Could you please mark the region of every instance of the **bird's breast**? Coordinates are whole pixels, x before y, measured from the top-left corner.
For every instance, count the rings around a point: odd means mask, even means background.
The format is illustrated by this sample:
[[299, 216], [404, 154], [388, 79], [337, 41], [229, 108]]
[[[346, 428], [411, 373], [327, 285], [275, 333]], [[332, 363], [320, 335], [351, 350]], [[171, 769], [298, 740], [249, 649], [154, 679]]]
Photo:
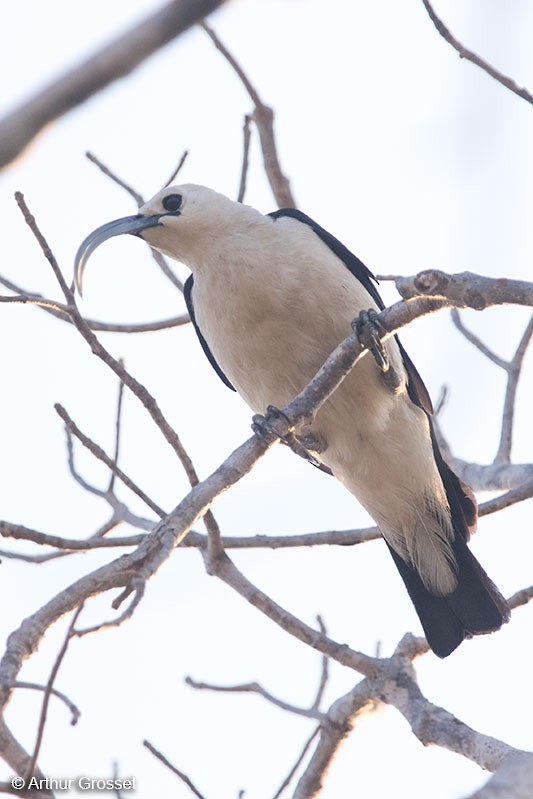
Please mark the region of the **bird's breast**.
[[[319, 258], [303, 248], [290, 251], [269, 246], [262, 261], [238, 257], [227, 263], [219, 257], [216, 269], [205, 269], [194, 277], [193, 300], [198, 324], [218, 364], [253, 410], [262, 413], [269, 404], [283, 408], [303, 389], [335, 348], [351, 331], [351, 322], [361, 310], [375, 307], [375, 303], [363, 286], [328, 248], [318, 248]], [[388, 413], [389, 393], [382, 384], [373, 359], [364, 357], [332, 398], [357, 428], [357, 417], [362, 427], [382, 426]], [[391, 352], [394, 361], [400, 361], [394, 345]]]

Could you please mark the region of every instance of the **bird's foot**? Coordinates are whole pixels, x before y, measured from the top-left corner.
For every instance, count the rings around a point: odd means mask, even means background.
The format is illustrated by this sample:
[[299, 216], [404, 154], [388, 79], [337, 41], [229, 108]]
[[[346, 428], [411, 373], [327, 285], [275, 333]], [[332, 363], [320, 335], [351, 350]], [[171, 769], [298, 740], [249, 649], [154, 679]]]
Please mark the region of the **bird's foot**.
[[315, 436], [311, 434], [297, 437], [290, 426], [290, 421], [284, 413], [274, 406], [268, 405], [265, 415], [257, 414], [252, 417], [252, 429], [254, 433], [269, 441], [273, 438], [277, 438], [295, 453], [326, 473], [332, 474], [331, 470], [318, 459], [313, 452], [318, 454], [326, 449], [327, 445]]
[[291, 437], [294, 438], [291, 427], [291, 423], [288, 417], [280, 410], [272, 405], [268, 405], [264, 415], [260, 414], [255, 414], [252, 418], [252, 429], [255, 434], [260, 436], [269, 440], [273, 437], [278, 438], [285, 442]]
[[379, 333], [385, 331], [378, 319], [378, 313], [373, 309], [368, 310], [362, 310], [356, 318], [352, 322], [352, 328], [357, 335], [361, 344], [367, 348], [372, 354], [378, 366], [382, 372], [386, 372], [390, 366], [389, 358]]
[[364, 310], [352, 321], [352, 328], [357, 335], [361, 344], [371, 352], [382, 375], [383, 380], [393, 393], [397, 393], [402, 384], [402, 379], [400, 375], [391, 363], [385, 346], [381, 338], [380, 333], [386, 332], [378, 317], [378, 312], [374, 309], [369, 309], [368, 311]]

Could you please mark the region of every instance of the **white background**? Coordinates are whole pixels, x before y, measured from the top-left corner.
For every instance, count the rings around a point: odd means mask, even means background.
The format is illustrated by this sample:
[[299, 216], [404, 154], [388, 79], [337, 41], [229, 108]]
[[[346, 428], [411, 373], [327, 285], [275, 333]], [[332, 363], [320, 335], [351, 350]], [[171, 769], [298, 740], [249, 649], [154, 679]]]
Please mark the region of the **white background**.
[[[273, 105], [282, 164], [291, 179], [299, 207], [347, 244], [376, 273], [410, 274], [427, 267], [530, 279], [532, 244], [532, 108], [458, 56], [437, 34], [420, 1], [233, 0], [210, 21], [246, 69], [265, 101]], [[138, 777], [138, 798], [190, 793], [141, 746], [146, 737], [192, 778], [207, 797], [272, 797], [312, 728], [311, 721], [287, 715], [254, 696], [199, 693], [184, 685], [184, 675], [225, 684], [257, 680], [274, 693], [299, 705], [313, 702], [320, 657], [283, 633], [216, 580], [207, 577], [198, 553], [179, 550], [156, 575], [133, 619], [121, 628], [73, 642], [55, 685], [79, 704], [83, 717], [72, 729], [65, 707], [53, 700], [39, 763], [51, 777], [109, 776], [115, 760], [121, 775]], [[98, 224], [135, 212], [132, 201], [83, 158], [88, 148], [148, 197], [161, 187], [185, 148], [191, 152], [180, 177], [235, 196], [240, 176], [242, 116], [252, 108], [246, 93], [202, 30], [194, 29], [131, 74], [45, 130], [27, 153], [1, 176], [2, 273], [28, 289], [61, 299], [52, 275], [11, 198], [21, 189], [68, 277], [78, 243]], [[108, 509], [73, 482], [66, 464], [63, 429], [52, 403], [62, 402], [83, 430], [111, 451], [117, 382], [72, 328], [32, 307], [1, 305], [0, 516], [51, 533], [85, 538], [107, 519]], [[405, 630], [421, 633], [418, 621], [384, 545], [378, 541], [362, 547], [307, 551], [239, 553], [234, 559], [249, 578], [309, 624], [321, 612], [333, 637], [367, 653], [390, 653]], [[205, 477], [249, 433], [250, 411], [216, 378], [189, 328], [140, 336], [102, 335], [102, 340], [155, 395]], [[518, 747], [531, 748], [530, 609], [524, 609], [499, 634], [467, 642], [445, 662], [427, 654], [416, 666], [426, 696], [475, 728]], [[127, 3], [28, 0], [3, 8], [0, 35], [0, 97], [4, 112], [157, 8], [154, 0], [131, 0]], [[439, 748], [423, 749], [396, 710], [390, 709], [362, 720], [334, 762], [323, 797], [462, 797], [488, 778], [478, 767]], [[213, 508], [225, 534], [284, 533], [365, 526], [371, 522], [353, 498], [331, 480], [279, 447]], [[451, 387], [442, 423], [456, 455], [487, 463], [495, 453], [505, 377], [462, 339], [443, 313], [413, 324], [401, 337], [436, 399], [444, 383]], [[91, 260], [82, 310], [91, 318], [124, 322], [153, 320], [183, 312], [183, 299], [160, 275], [140, 241], [124, 238], [107, 243]], [[522, 85], [533, 86], [532, 7], [526, 0], [442, 0], [436, 7], [456, 36]], [[126, 395], [122, 466], [160, 505], [170, 510], [187, 491], [182, 469], [134, 398]], [[112, 557], [105, 553], [73, 556], [41, 567], [4, 559], [0, 575], [3, 635], [72, 580]], [[528, 504], [482, 521], [472, 549], [506, 595], [531, 583], [531, 524]], [[510, 356], [529, 317], [526, 309], [508, 307], [463, 317], [502, 356]], [[42, 696], [18, 690], [8, 709], [8, 723], [31, 751]], [[531, 460], [530, 402], [532, 374], [530, 356], [521, 382], [513, 456], [517, 462]], [[65, 632], [65, 621], [53, 628], [20, 677], [45, 683]], [[247, 202], [266, 212], [274, 209], [254, 135]], [[358, 676], [333, 665], [328, 702], [350, 688]], [[100, 485], [107, 483], [106, 471], [78, 449], [78, 468]], [[108, 595], [86, 608], [86, 624], [113, 616]], [[381, 288], [387, 303], [395, 300], [394, 288]], [[124, 491], [134, 510], [149, 513]]]

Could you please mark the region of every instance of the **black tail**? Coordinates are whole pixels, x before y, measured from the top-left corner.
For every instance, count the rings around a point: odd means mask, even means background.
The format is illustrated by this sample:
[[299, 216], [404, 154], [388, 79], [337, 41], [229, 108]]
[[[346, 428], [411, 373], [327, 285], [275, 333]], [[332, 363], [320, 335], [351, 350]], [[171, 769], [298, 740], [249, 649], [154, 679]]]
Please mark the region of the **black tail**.
[[455, 650], [466, 637], [496, 631], [510, 618], [510, 610], [505, 600], [468, 548], [469, 531], [475, 528], [477, 510], [474, 497], [470, 489], [462, 483], [443, 460], [435, 440], [433, 440], [435, 458], [446, 492], [451, 514], [455, 537], [452, 547], [458, 564], [458, 586], [452, 593], [446, 596], [435, 596], [426, 588], [417, 572], [389, 547], [393, 558], [415, 607], [431, 649], [440, 657], [445, 657]]
[[436, 655], [443, 658], [453, 652], [466, 637], [496, 631], [509, 620], [510, 612], [505, 600], [474, 557], [463, 540], [458, 538], [454, 550], [459, 563], [458, 586], [454, 592], [444, 597], [439, 597], [430, 593], [423, 583], [419, 575], [389, 547], [396, 565], [402, 577], [420, 620], [430, 647]]

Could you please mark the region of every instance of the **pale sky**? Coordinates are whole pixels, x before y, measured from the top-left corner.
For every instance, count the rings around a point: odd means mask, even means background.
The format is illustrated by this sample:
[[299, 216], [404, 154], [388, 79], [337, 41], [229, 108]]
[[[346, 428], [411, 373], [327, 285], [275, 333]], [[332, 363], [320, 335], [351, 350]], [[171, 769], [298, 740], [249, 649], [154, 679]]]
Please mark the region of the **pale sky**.
[[[458, 56], [438, 35], [419, 0], [410, 2], [345, 0], [233, 0], [210, 21], [275, 112], [280, 157], [300, 207], [339, 238], [377, 274], [410, 274], [428, 267], [530, 279], [532, 246], [532, 114], [530, 106]], [[255, 696], [197, 693], [183, 683], [185, 675], [219, 684], [259, 681], [271, 692], [296, 704], [310, 704], [317, 685], [320, 657], [281, 631], [205, 571], [198, 553], [179, 550], [151, 581], [135, 617], [122, 627], [72, 643], [55, 685], [79, 705], [83, 716], [73, 729], [64, 706], [52, 701], [39, 763], [51, 777], [109, 776], [115, 760], [121, 775], [138, 778], [137, 798], [189, 794], [141, 745], [146, 737], [191, 778], [207, 797], [272, 797], [313, 728], [310, 721], [283, 713]], [[27, 154], [0, 177], [4, 255], [0, 272], [28, 289], [60, 298], [50, 270], [25, 227], [11, 195], [21, 189], [68, 277], [77, 245], [97, 225], [135, 210], [131, 200], [83, 158], [90, 149], [147, 197], [159, 190], [184, 150], [190, 150], [181, 181], [203, 183], [235, 198], [242, 156], [241, 123], [252, 105], [236, 78], [201, 30], [192, 30], [106, 91], [43, 132]], [[52, 405], [61, 401], [83, 430], [111, 450], [117, 382], [72, 329], [34, 308], [2, 305], [0, 311], [3, 348], [1, 518], [70, 537], [90, 535], [108, 516], [108, 508], [73, 482], [66, 463], [63, 429]], [[252, 551], [234, 556], [239, 567], [275, 600], [311, 624], [322, 613], [332, 637], [366, 653], [390, 653], [406, 630], [420, 634], [420, 625], [383, 543], [358, 547], [280, 552]], [[250, 411], [216, 378], [189, 328], [140, 336], [102, 335], [102, 340], [155, 395], [189, 450], [204, 477], [249, 435]], [[519, 610], [501, 633], [467, 642], [445, 662], [429, 654], [416, 663], [423, 692], [474, 728], [519, 747], [531, 748], [530, 636], [532, 609]], [[155, 0], [74, 4], [62, 0], [30, 1], [5, 8], [0, 33], [2, 113], [158, 7]], [[439, 748], [423, 748], [394, 709], [363, 719], [336, 759], [321, 795], [326, 799], [355, 796], [460, 799], [488, 778], [477, 766]], [[504, 376], [459, 336], [445, 312], [413, 324], [401, 337], [436, 400], [444, 384], [450, 389], [442, 425], [455, 454], [483, 463], [495, 456]], [[341, 486], [279, 448], [213, 507], [225, 534], [286, 533], [367, 526], [369, 518]], [[181, 313], [184, 301], [158, 273], [140, 241], [121, 238], [102, 246], [90, 264], [82, 309], [89, 317], [110, 321], [147, 321]], [[533, 88], [532, 7], [527, 1], [441, 0], [436, 8], [459, 40], [529, 89]], [[182, 470], [132, 396], [126, 396], [122, 466], [162, 507], [172, 509], [188, 489]], [[74, 556], [39, 566], [3, 559], [0, 589], [3, 637], [64, 586], [112, 557], [105, 553]], [[471, 548], [506, 595], [531, 584], [531, 502], [482, 521]], [[464, 314], [465, 321], [502, 356], [510, 356], [529, 318], [527, 309], [511, 308]], [[41, 696], [18, 690], [10, 704], [7, 719], [26, 747], [32, 749]], [[522, 377], [513, 457], [518, 462], [531, 461], [530, 398], [533, 374], [531, 354]], [[45, 683], [66, 628], [63, 623], [55, 626], [20, 678]], [[265, 212], [275, 209], [254, 135], [246, 201]], [[327, 698], [330, 703], [357, 682], [358, 676], [334, 664]], [[77, 464], [87, 478], [105, 485], [106, 471], [77, 447]], [[107, 595], [87, 608], [85, 624], [113, 616]], [[140, 514], [150, 513], [124, 489], [120, 494]], [[397, 298], [391, 285], [381, 285], [387, 303]]]

